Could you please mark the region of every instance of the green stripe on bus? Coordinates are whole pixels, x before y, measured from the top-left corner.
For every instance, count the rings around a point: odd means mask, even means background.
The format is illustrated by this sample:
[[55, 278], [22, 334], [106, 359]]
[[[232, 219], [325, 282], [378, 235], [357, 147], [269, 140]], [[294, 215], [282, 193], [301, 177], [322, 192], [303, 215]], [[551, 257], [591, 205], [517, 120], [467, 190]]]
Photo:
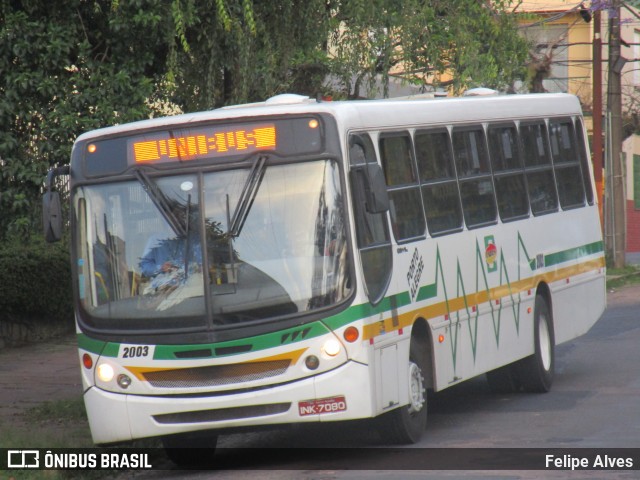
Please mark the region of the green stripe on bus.
[[602, 252], [604, 249], [602, 240], [592, 243], [551, 254], [545, 256], [545, 267], [556, 265], [565, 262], [578, 259], [583, 257]]
[[416, 301], [420, 301], [429, 299], [437, 297], [437, 283], [432, 283], [434, 284], [429, 284], [421, 287], [416, 298]]
[[77, 339], [79, 348], [98, 355], [113, 357], [117, 357], [118, 355], [120, 344], [118, 343], [114, 343], [106, 342], [90, 338], [84, 334], [77, 334]]
[[355, 321], [378, 314], [383, 313], [383, 314], [408, 305], [411, 303], [409, 292], [407, 291], [383, 298], [378, 304], [374, 306], [369, 303], [362, 304], [353, 306], [338, 314], [324, 319], [323, 321], [330, 329], [335, 330]]
[[[284, 345], [290, 345], [305, 340], [323, 335], [330, 332], [322, 322], [317, 321], [311, 323], [288, 329], [262, 335], [230, 341], [207, 344], [185, 345], [159, 345], [155, 347], [154, 360], [177, 360], [175, 352], [183, 352], [207, 349], [213, 349], [212, 357], [224, 357], [254, 352]], [[235, 348], [239, 351], [220, 354], [214, 351], [227, 348], [231, 350]]]

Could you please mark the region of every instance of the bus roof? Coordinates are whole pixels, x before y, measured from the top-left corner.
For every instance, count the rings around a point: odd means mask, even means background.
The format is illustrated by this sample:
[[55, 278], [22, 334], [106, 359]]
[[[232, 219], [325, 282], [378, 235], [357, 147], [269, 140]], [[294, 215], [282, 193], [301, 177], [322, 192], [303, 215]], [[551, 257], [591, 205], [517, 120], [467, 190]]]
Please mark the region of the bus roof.
[[273, 115], [326, 113], [333, 115], [344, 127], [356, 129], [378, 129], [403, 126], [433, 124], [448, 124], [505, 120], [515, 118], [525, 119], [529, 117], [572, 115], [582, 114], [578, 98], [572, 94], [552, 94], [498, 95], [429, 99], [419, 98], [322, 102], [317, 102], [306, 97], [292, 95], [282, 96], [280, 101], [269, 101], [221, 108], [214, 110], [151, 119], [104, 128], [85, 133], [78, 137], [78, 141], [109, 135], [116, 135], [139, 130], [170, 128], [174, 126], [211, 121], [243, 119]]

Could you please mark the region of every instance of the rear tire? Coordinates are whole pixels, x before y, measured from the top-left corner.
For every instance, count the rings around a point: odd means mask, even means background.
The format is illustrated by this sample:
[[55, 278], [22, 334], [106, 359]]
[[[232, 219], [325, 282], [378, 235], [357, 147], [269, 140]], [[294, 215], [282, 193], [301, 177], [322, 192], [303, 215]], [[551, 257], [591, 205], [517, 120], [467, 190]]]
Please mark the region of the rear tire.
[[427, 423], [427, 395], [425, 381], [425, 373], [428, 366], [427, 350], [423, 340], [412, 335], [410, 350], [409, 362], [407, 369], [409, 388], [409, 405], [398, 408], [383, 415], [380, 419], [379, 427], [382, 435], [391, 443], [398, 444], [411, 444], [416, 443], [421, 439]]
[[168, 458], [175, 464], [182, 467], [205, 466], [211, 466], [214, 462], [214, 456], [218, 438], [217, 435], [194, 435], [178, 434], [162, 438], [163, 447]]
[[535, 300], [534, 321], [534, 343], [535, 351], [533, 355], [523, 359], [516, 364], [519, 379], [525, 391], [537, 393], [544, 393], [550, 390], [553, 382], [555, 362], [555, 340], [552, 316], [546, 299], [541, 295], [537, 295]]
[[486, 373], [487, 380], [490, 390], [494, 393], [500, 394], [515, 393], [519, 391], [521, 387], [521, 384], [514, 364], [510, 364]]

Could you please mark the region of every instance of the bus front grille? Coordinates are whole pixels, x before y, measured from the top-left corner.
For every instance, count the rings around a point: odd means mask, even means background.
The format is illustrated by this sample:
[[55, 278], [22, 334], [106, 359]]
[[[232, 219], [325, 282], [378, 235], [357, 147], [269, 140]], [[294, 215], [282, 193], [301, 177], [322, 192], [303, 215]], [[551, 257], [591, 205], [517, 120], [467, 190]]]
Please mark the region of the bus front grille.
[[145, 380], [155, 387], [162, 388], [180, 388], [213, 387], [254, 381], [276, 376], [285, 372], [292, 361], [288, 359], [275, 360], [226, 365], [187, 368], [146, 372], [142, 374]]
[[234, 420], [248, 418], [272, 415], [287, 412], [292, 403], [280, 403], [276, 404], [261, 405], [204, 410], [165, 414], [153, 415], [155, 421], [161, 424], [203, 423], [218, 421]]

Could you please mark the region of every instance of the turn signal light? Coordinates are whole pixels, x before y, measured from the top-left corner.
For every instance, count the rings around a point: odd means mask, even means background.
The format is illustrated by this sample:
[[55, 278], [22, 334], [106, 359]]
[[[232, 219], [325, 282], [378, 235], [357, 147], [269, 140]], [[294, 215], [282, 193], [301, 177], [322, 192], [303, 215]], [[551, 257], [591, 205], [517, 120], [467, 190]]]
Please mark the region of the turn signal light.
[[91, 369], [93, 366], [93, 361], [90, 355], [86, 353], [82, 356], [82, 362], [84, 367], [88, 369]]
[[359, 337], [359, 332], [357, 328], [353, 326], [350, 326], [344, 331], [343, 336], [346, 341], [350, 343], [352, 343], [356, 341]]

